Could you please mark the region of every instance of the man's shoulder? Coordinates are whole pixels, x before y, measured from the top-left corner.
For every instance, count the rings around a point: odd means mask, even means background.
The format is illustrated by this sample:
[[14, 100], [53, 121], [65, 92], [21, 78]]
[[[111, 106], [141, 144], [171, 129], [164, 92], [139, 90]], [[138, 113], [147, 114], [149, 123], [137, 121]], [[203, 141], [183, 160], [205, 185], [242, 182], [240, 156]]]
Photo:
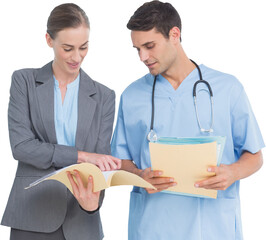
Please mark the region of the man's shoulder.
[[203, 79], [206, 78], [210, 80], [214, 79], [215, 80], [219, 80], [217, 81], [224, 79], [222, 80], [226, 81], [237, 84], [237, 83], [241, 83], [239, 81], [234, 75], [224, 72], [208, 67], [204, 65], [201, 65], [202, 75], [203, 75]]
[[209, 84], [214, 84], [223, 85], [223, 87], [227, 87], [225, 86], [232, 88], [230, 87], [242, 88], [242, 85], [240, 81], [234, 75], [211, 68], [204, 65], [201, 65], [202, 75], [203, 75], [203, 79], [211, 83]]
[[125, 96], [133, 94], [135, 95], [137, 94], [141, 94], [142, 92], [146, 92], [150, 91], [151, 86], [152, 87], [154, 76], [150, 74], [147, 74], [145, 75], [133, 82], [123, 91], [122, 95]]

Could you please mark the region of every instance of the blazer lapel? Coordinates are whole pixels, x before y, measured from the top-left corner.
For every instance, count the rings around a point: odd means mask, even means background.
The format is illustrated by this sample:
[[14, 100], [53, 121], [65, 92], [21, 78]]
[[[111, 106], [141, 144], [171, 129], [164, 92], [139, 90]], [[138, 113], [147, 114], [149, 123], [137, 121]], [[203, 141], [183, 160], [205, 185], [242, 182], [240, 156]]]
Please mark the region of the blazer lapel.
[[42, 68], [40, 70], [38, 76], [37, 74], [36, 82], [40, 83], [42, 84], [37, 87], [37, 96], [42, 120], [47, 136], [46, 136], [50, 143], [52, 143], [56, 144], [57, 142], [54, 120], [54, 83], [53, 79], [52, 62], [50, 62]]
[[96, 89], [94, 84], [91, 78], [81, 69], [80, 72], [80, 84], [79, 88], [78, 107], [78, 119], [76, 135], [76, 146], [79, 150], [83, 150], [86, 140], [88, 136], [90, 127], [93, 119], [96, 107], [96, 101], [91, 97], [96, 93]]

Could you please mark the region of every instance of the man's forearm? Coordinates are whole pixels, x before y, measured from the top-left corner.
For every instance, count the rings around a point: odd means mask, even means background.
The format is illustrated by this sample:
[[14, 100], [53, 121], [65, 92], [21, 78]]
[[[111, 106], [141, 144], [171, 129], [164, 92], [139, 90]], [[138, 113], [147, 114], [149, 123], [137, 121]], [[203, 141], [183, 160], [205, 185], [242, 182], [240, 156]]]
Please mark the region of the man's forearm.
[[231, 165], [235, 170], [235, 175], [238, 181], [239, 180], [245, 178], [251, 175], [260, 169], [263, 163], [263, 159], [262, 152], [260, 151], [254, 154], [251, 153], [246, 151], [246, 152], [243, 153], [240, 158], [237, 162]]
[[138, 169], [137, 167], [132, 160], [122, 160], [122, 163], [121, 170], [123, 170], [133, 173], [137, 175], [141, 175], [140, 174], [142, 170]]

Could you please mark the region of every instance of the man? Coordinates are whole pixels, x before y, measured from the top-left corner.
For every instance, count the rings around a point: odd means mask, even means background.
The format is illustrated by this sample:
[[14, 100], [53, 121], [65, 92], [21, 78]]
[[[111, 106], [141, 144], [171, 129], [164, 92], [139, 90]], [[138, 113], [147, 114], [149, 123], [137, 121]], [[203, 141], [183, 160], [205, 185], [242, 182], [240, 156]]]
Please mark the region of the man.
[[[193, 100], [192, 89], [200, 74], [194, 63], [186, 55], [181, 44], [181, 21], [179, 15], [172, 5], [158, 1], [154, 1], [146, 3], [137, 10], [126, 25], [131, 31], [133, 46], [137, 49], [140, 59], [149, 69], [150, 73], [131, 84], [122, 94], [116, 127], [112, 142], [112, 154], [122, 160], [122, 169], [138, 174], [155, 186], [157, 190], [134, 188], [131, 194], [129, 221], [129, 240], [170, 240], [174, 239], [189, 240], [224, 240], [243, 239], [242, 234], [240, 213], [239, 180], [244, 178], [256, 172], [262, 165], [262, 155], [260, 149], [265, 146], [257, 123], [244, 90], [239, 81], [233, 76], [216, 71], [203, 65], [199, 66], [203, 79], [209, 83], [213, 94], [213, 125], [211, 115], [212, 109], [207, 86], [201, 83], [197, 85], [198, 112], [197, 116]], [[160, 177], [163, 173], [158, 170], [152, 171], [149, 153], [147, 136], [151, 128], [152, 102], [152, 91], [156, 75], [156, 83], [154, 93], [154, 130], [159, 137], [173, 137], [226, 136], [226, 143], [220, 167], [210, 167], [205, 171], [214, 172], [214, 176], [195, 183], [195, 187], [218, 190], [217, 199], [199, 198], [165, 193], [161, 191], [179, 183], [172, 178]]]

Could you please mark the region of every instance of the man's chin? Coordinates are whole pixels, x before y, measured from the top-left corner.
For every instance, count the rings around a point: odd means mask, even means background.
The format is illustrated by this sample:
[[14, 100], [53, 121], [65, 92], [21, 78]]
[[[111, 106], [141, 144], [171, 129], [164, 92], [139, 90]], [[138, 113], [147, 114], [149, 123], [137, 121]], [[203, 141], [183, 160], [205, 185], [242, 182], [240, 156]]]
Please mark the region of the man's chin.
[[154, 76], [158, 75], [159, 74], [161, 73], [157, 70], [153, 69], [149, 69], [151, 75], [152, 74]]

